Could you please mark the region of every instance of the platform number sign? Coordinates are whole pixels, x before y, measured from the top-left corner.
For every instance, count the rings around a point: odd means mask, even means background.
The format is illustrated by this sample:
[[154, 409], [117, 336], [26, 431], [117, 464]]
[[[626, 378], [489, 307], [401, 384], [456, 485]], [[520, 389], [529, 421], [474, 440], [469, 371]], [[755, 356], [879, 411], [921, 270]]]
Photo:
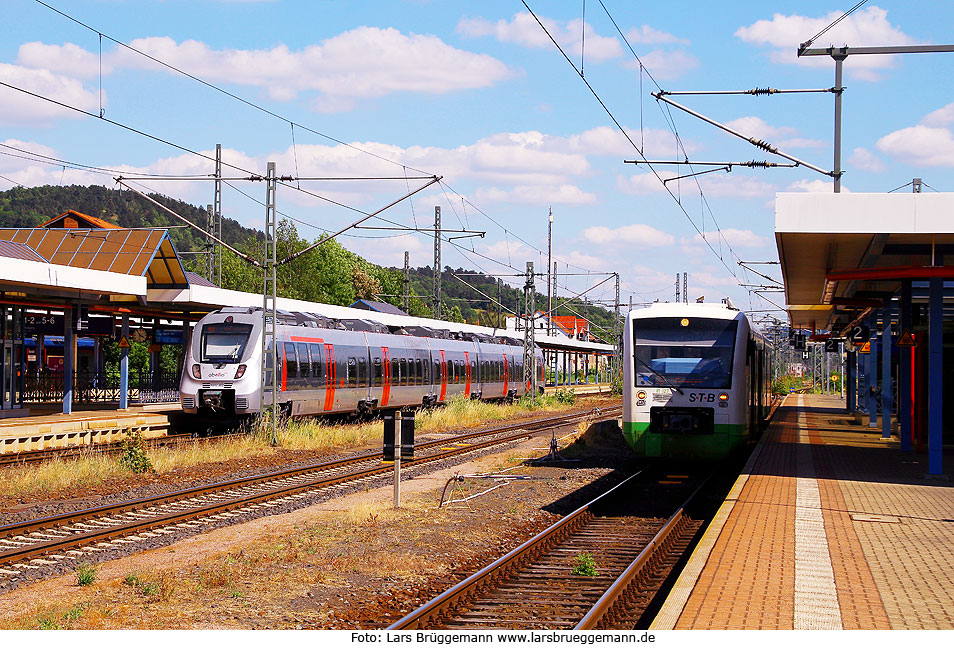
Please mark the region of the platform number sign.
[[852, 325], [847, 332], [847, 337], [849, 341], [855, 344], [862, 344], [868, 341], [870, 337], [870, 330], [868, 326], [858, 324], [860, 325]]
[[844, 339], [838, 338], [830, 338], [825, 340], [825, 352], [839, 352], [839, 343], [844, 342]]
[[798, 350], [805, 350], [806, 340], [806, 334], [801, 331], [791, 331], [789, 334], [789, 340], [791, 345], [793, 349]]

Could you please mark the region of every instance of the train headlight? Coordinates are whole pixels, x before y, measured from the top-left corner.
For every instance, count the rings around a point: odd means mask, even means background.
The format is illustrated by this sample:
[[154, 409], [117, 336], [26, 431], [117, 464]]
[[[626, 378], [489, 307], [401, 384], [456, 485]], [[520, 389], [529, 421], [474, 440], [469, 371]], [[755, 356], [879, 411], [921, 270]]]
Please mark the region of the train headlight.
[[719, 407], [728, 407], [728, 403], [729, 395], [728, 393], [719, 393]]
[[646, 397], [646, 392], [641, 390], [636, 393], [637, 400], [638, 399], [643, 401]]
[[236, 380], [241, 379], [244, 375], [246, 371], [247, 367], [245, 364], [240, 364], [237, 368], [234, 378]]
[[193, 364], [192, 369], [192, 374], [195, 379], [201, 379], [201, 368], [199, 364]]

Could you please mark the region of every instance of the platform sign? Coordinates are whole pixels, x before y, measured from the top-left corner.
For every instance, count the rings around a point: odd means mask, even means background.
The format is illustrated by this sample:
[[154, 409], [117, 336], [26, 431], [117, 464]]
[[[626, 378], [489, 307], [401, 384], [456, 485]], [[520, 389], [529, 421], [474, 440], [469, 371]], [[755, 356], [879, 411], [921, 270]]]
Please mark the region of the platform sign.
[[118, 345], [119, 349], [129, 349], [131, 346], [129, 341], [126, 336], [121, 336]]
[[864, 343], [858, 351], [860, 352], [858, 353], [870, 353], [870, 341], [865, 341]]
[[860, 325], [853, 325], [846, 334], [849, 341], [855, 344], [861, 344], [866, 343], [870, 338], [870, 330], [868, 326], [858, 324]]
[[911, 347], [915, 346], [915, 341], [913, 335], [908, 331], [904, 331], [900, 337], [897, 343], [898, 347]]
[[844, 339], [838, 338], [830, 338], [825, 340], [825, 352], [839, 352], [839, 343], [844, 342]]
[[43, 335], [63, 335], [64, 331], [64, 320], [63, 315], [53, 315], [26, 313], [23, 317], [24, 332], [26, 336]]
[[158, 329], [154, 331], [153, 339], [156, 344], [182, 344], [183, 340], [183, 331], [180, 329]]

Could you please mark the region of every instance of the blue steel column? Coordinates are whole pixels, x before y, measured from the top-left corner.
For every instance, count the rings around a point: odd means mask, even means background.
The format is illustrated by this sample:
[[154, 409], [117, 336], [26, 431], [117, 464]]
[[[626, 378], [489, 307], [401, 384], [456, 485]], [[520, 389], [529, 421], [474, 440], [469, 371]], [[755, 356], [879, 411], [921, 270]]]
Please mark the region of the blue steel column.
[[869, 428], [877, 428], [877, 424], [878, 408], [876, 390], [878, 384], [877, 377], [878, 369], [877, 365], [878, 351], [878, 340], [876, 331], [877, 321], [876, 316], [869, 319], [870, 334], [869, 343], [869, 350], [866, 361], [866, 402], [868, 410], [869, 420]]
[[[913, 347], [899, 347], [898, 408], [900, 427], [899, 434], [902, 451], [911, 451], [911, 444], [912, 421], [911, 414], [911, 354]], [[911, 311], [912, 285], [910, 280], [906, 280], [902, 284], [899, 308], [899, 337], [906, 332], [910, 333], [912, 328], [912, 315]]]
[[865, 355], [857, 351], [855, 356], [856, 364], [857, 385], [856, 394], [856, 407], [859, 412], [866, 413], [866, 401], [865, 392], [866, 388], [865, 361]]
[[854, 351], [846, 351], [845, 374], [844, 378], [846, 389], [846, 407], [849, 414], [854, 413], [856, 409], [856, 387], [855, 383], [856, 379], [856, 359], [857, 353]]
[[[120, 371], [120, 396], [119, 409], [126, 409], [128, 406], [128, 364], [129, 348], [121, 348]], [[121, 335], [128, 343], [129, 329], [129, 318], [128, 314], [123, 314], [122, 321]]]
[[928, 384], [928, 458], [930, 475], [942, 475], [943, 392], [943, 279], [932, 277], [929, 281], [929, 313], [928, 317], [929, 337]]
[[63, 368], [63, 414], [71, 414], [72, 410], [73, 386], [74, 349], [73, 340], [72, 315], [72, 309], [68, 307], [64, 309], [64, 345]]
[[892, 399], [893, 395], [892, 384], [891, 361], [892, 344], [891, 339], [891, 319], [890, 312], [886, 309], [884, 313], [884, 321], [881, 348], [882, 379], [881, 387], [882, 439], [890, 439], [891, 433]]

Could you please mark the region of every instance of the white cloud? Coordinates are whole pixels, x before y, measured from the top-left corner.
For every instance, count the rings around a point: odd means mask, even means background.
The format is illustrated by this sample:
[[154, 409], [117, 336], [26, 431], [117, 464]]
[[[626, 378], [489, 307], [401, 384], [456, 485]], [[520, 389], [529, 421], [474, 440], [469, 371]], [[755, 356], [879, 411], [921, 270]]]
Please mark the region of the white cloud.
[[480, 189], [474, 192], [474, 199], [478, 204], [487, 203], [516, 203], [540, 205], [579, 204], [592, 204], [597, 202], [597, 196], [585, 191], [574, 185], [565, 184], [557, 186], [540, 185], [536, 186], [517, 186], [510, 190], [503, 190], [495, 187]]
[[[563, 23], [539, 15], [541, 22], [574, 61], [579, 61], [581, 50], [585, 50], [585, 60], [595, 62], [601, 62], [620, 57], [623, 53], [621, 45], [615, 37], [599, 36], [589, 23], [584, 23], [577, 18]], [[502, 42], [515, 44], [531, 48], [541, 48], [552, 47], [552, 42], [534, 18], [529, 13], [521, 12], [514, 15], [509, 21], [504, 19], [492, 22], [482, 18], [461, 18], [455, 31], [464, 36], [473, 38], [491, 36]]]
[[[691, 54], [684, 50], [654, 50], [640, 56], [640, 60], [653, 77], [658, 80], [671, 80], [676, 79], [699, 66], [699, 60]], [[639, 62], [629, 61], [623, 65], [630, 69], [639, 69]]]
[[921, 124], [931, 127], [939, 127], [954, 124], [954, 103], [950, 103], [945, 106], [930, 113], [921, 120]]
[[[517, 74], [502, 62], [486, 54], [477, 54], [454, 48], [433, 35], [404, 34], [395, 29], [361, 26], [295, 52], [282, 44], [266, 50], [214, 49], [202, 42], [190, 40], [179, 43], [168, 37], [151, 37], [133, 40], [130, 46], [213, 83], [235, 83], [263, 88], [275, 101], [289, 101], [304, 93], [319, 93], [310, 103], [316, 110], [333, 111], [350, 108], [360, 99], [375, 98], [397, 92], [436, 94], [490, 86]], [[59, 46], [30, 43], [20, 48], [20, 62], [33, 68], [89, 76], [98, 72], [98, 57], [72, 44]], [[127, 49], [117, 49], [104, 55], [104, 74], [121, 68], [159, 70], [166, 69]]]
[[643, 25], [640, 27], [630, 29], [626, 34], [627, 40], [631, 43], [649, 44], [662, 43], [674, 43], [688, 45], [689, 41], [686, 39], [679, 38], [667, 32], [657, 30], [647, 25]]
[[[760, 20], [748, 26], [740, 27], [734, 35], [747, 43], [775, 48], [770, 55], [771, 60], [778, 63], [830, 68], [832, 64], [830, 57], [824, 56], [796, 57], [796, 52], [800, 43], [829, 25], [841, 16], [843, 12], [837, 11], [818, 18], [796, 15], [774, 14], [771, 20]], [[844, 19], [813, 44], [813, 48], [824, 48], [830, 46], [853, 46], [902, 45], [912, 44], [916, 42], [890, 23], [887, 18], [887, 11], [876, 6], [871, 6]], [[845, 71], [865, 80], [877, 80], [879, 70], [894, 67], [896, 63], [896, 56], [860, 56], [850, 57], [846, 60]]]
[[826, 146], [825, 142], [818, 140], [796, 137], [798, 130], [792, 127], [784, 126], [772, 126], [759, 117], [755, 116], [747, 116], [727, 122], [726, 125], [742, 133], [747, 136], [765, 140], [782, 150], [789, 148], [814, 148]]
[[[773, 243], [771, 239], [759, 235], [750, 230], [743, 230], [732, 228], [724, 228], [719, 231], [711, 231], [706, 233], [706, 238], [714, 247], [718, 248], [720, 240], [723, 241], [733, 248], [750, 248], [768, 246]], [[705, 244], [702, 235], [697, 234], [689, 240], [695, 244]]]
[[[669, 182], [667, 187], [674, 193], [698, 192], [696, 179], [707, 196], [748, 198], [754, 198], [773, 195], [776, 190], [776, 186], [749, 176], [741, 175], [740, 172], [713, 174]], [[617, 180], [617, 188], [625, 193], [635, 195], [645, 195], [666, 192], [663, 185], [652, 172], [625, 177], [619, 176]], [[659, 176], [665, 180], [681, 175], [670, 171], [659, 171]]]
[[886, 166], [881, 159], [865, 148], [860, 147], [854, 149], [852, 154], [847, 161], [849, 164], [862, 170], [876, 173], [880, 173], [886, 170]]
[[[45, 70], [37, 70], [15, 65], [0, 63], [0, 81], [25, 90], [89, 112], [99, 113], [99, 94], [86, 90], [78, 80]], [[13, 89], [0, 86], [0, 124], [15, 125], [26, 125], [47, 124], [55, 119], [80, 118], [81, 114]], [[106, 106], [106, 97], [104, 92], [102, 105]]]
[[[814, 179], [812, 180], [799, 180], [789, 185], [785, 190], [787, 192], [826, 193], [833, 193], [833, 180]], [[841, 188], [841, 192], [850, 194], [850, 190], [842, 183]]]
[[645, 224], [636, 223], [613, 229], [604, 226], [594, 226], [583, 230], [583, 237], [592, 243], [605, 246], [624, 246], [639, 249], [648, 249], [675, 244], [675, 237], [669, 234]]
[[954, 166], [954, 135], [950, 129], [917, 125], [896, 131], [884, 136], [877, 141], [876, 146], [880, 152], [893, 156], [913, 165], [928, 166]]

